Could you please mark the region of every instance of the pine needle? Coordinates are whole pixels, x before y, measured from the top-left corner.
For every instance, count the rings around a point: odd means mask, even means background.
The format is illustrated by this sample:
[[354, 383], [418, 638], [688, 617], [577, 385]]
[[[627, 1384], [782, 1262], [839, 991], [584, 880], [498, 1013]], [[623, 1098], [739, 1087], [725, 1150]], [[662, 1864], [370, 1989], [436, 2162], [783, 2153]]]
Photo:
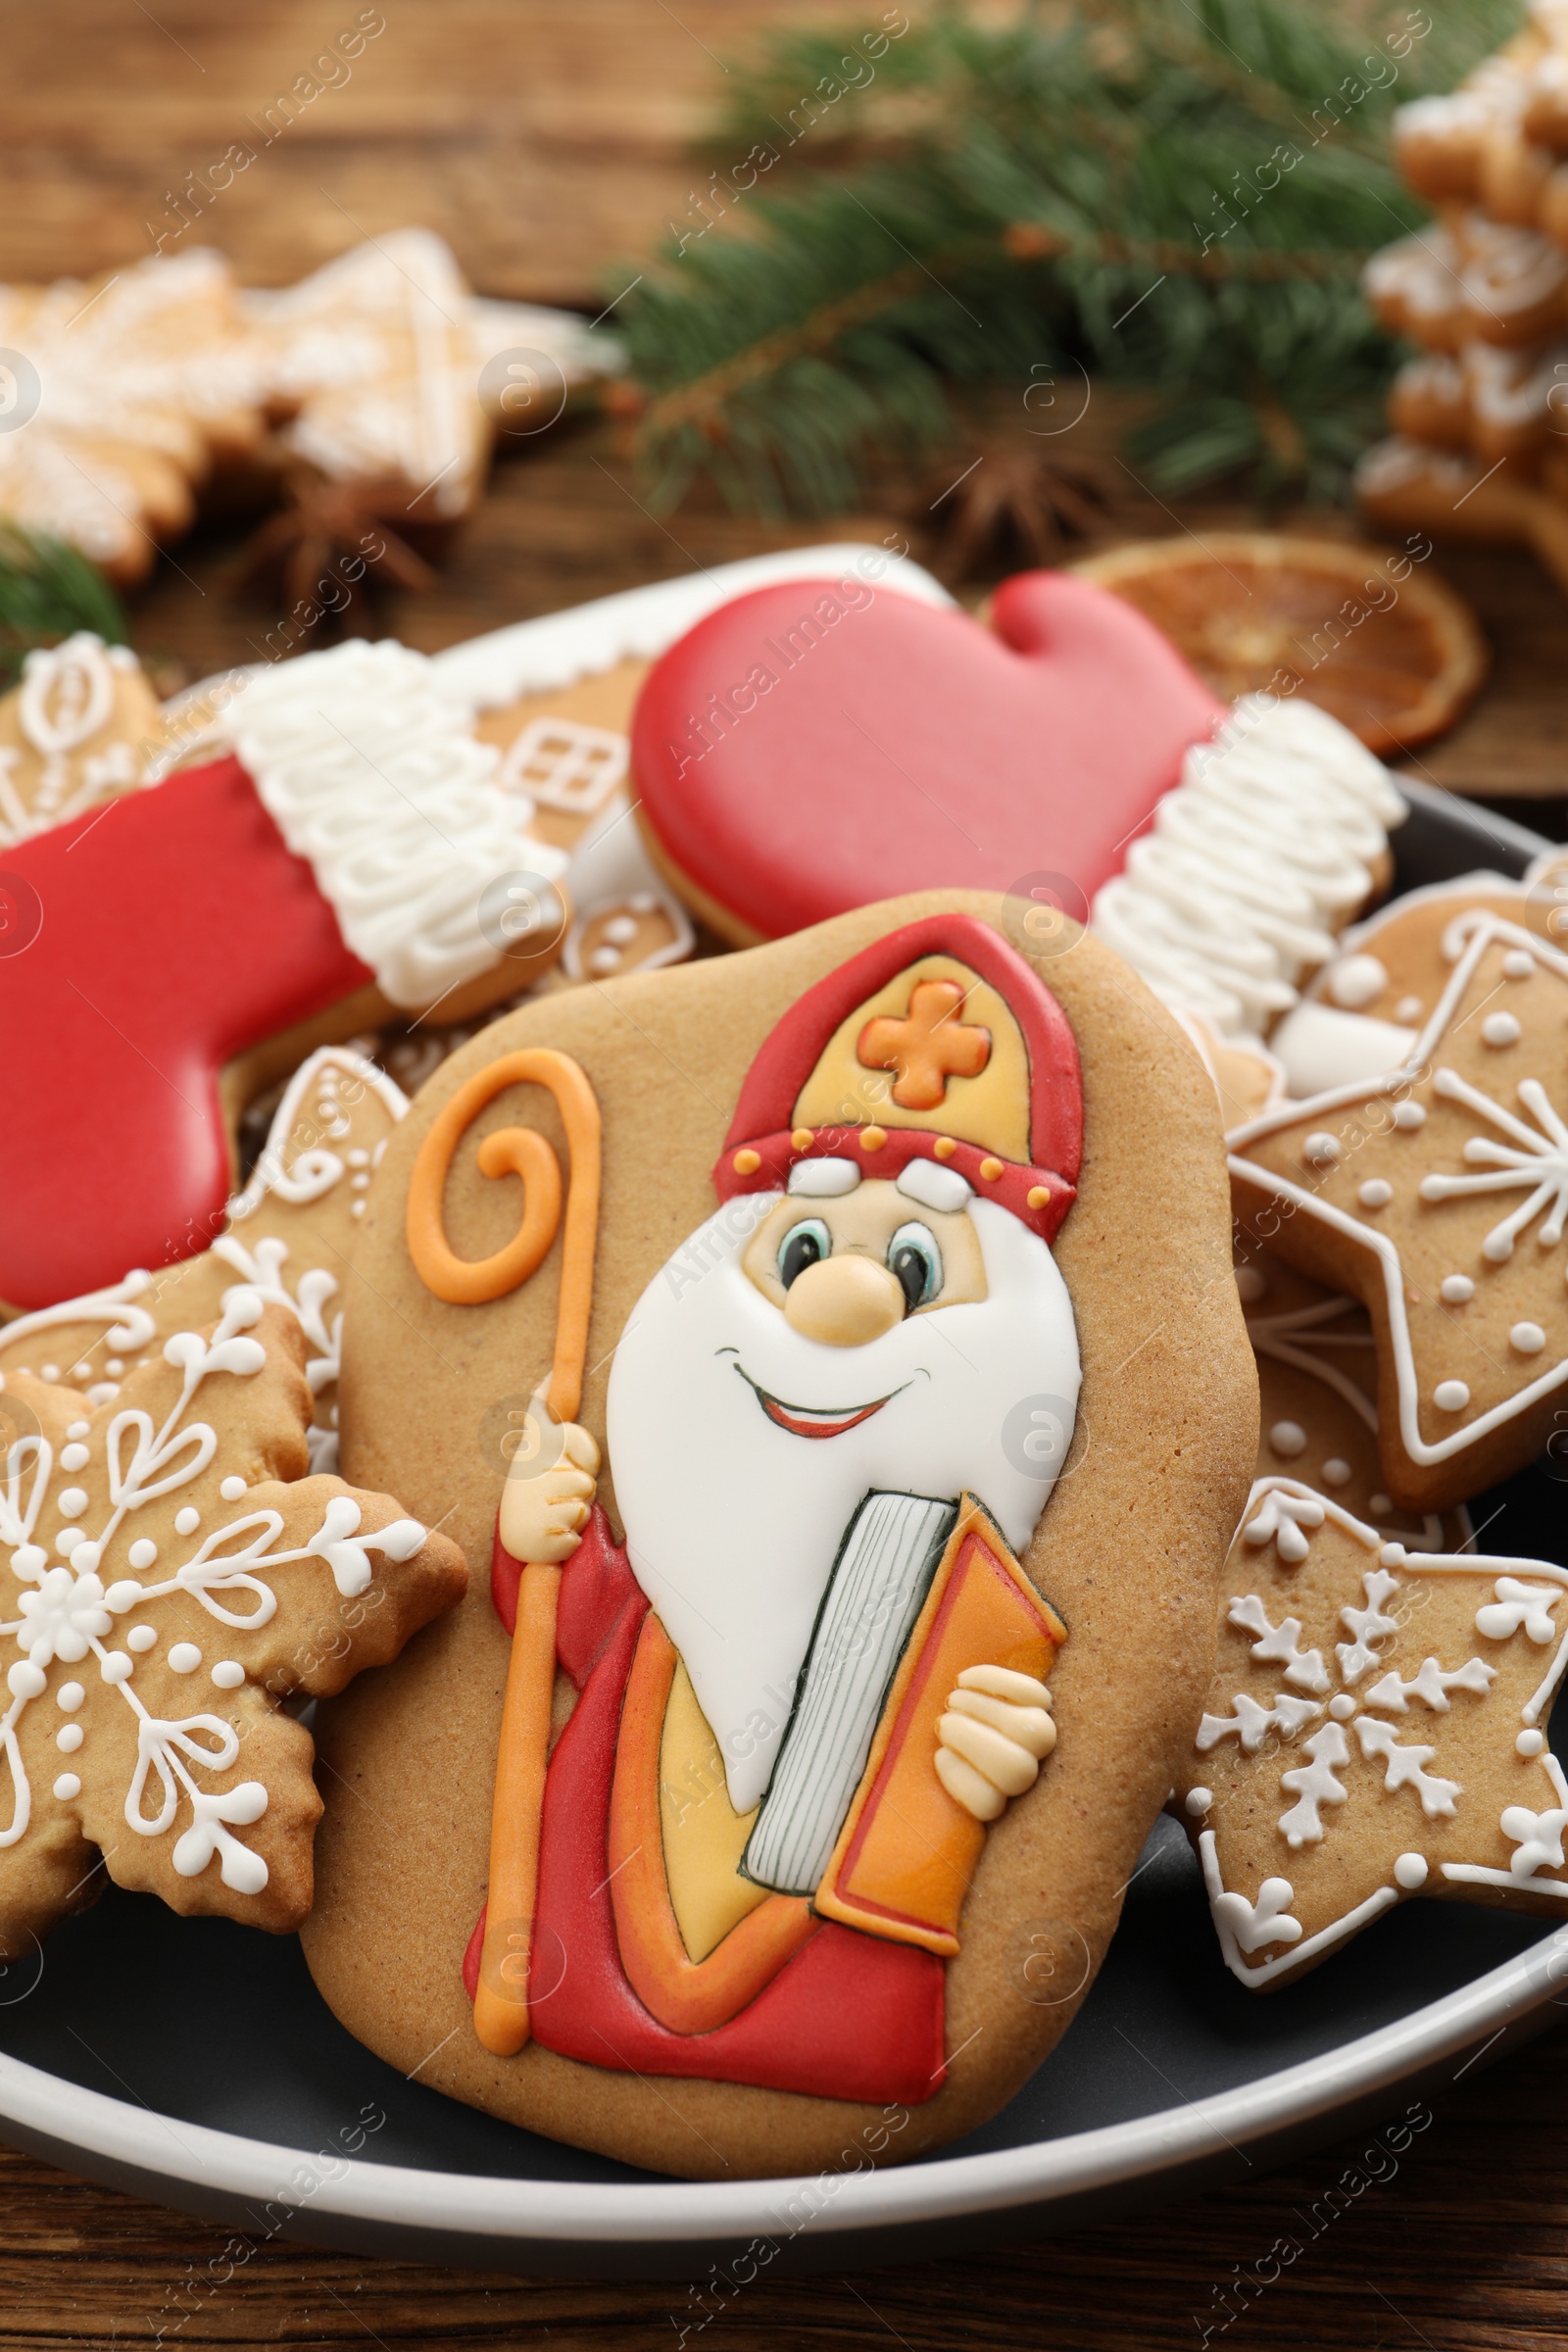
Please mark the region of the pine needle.
[[108, 644], [128, 643], [124, 616], [118, 599], [101, 572], [78, 551], [62, 540], [0, 521], [0, 689], [13, 685], [27, 653], [37, 647], [52, 645], [79, 630], [94, 632]]

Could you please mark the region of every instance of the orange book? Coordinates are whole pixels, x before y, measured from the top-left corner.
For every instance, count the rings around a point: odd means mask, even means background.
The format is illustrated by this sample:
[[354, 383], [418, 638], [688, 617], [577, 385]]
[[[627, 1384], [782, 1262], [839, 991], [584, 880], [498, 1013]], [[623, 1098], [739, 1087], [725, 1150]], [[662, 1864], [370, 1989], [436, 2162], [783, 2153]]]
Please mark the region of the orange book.
[[1046, 1681], [1067, 1628], [1033, 1586], [984, 1505], [967, 1493], [882, 1710], [865, 1768], [813, 1905], [817, 1913], [883, 1937], [918, 1944], [946, 1958], [957, 1953], [957, 1920], [984, 1843], [985, 1828], [949, 1794], [936, 1774], [937, 1725], [963, 1669], [984, 1664], [1006, 1666]]

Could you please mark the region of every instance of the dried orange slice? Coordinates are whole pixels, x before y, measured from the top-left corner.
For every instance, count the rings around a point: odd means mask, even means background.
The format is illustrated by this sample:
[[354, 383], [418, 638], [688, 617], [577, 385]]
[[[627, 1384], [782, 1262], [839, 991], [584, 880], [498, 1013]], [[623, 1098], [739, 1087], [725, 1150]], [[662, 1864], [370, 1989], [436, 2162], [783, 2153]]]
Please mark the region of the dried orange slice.
[[1470, 608], [1425, 564], [1403, 554], [1335, 541], [1254, 532], [1214, 532], [1130, 543], [1080, 562], [1069, 568], [1125, 598], [1160, 626], [1214, 692], [1228, 700], [1254, 690], [1298, 693], [1329, 710], [1377, 754], [1390, 753], [1424, 741], [1451, 726], [1481, 683], [1489, 661], [1486, 643]]

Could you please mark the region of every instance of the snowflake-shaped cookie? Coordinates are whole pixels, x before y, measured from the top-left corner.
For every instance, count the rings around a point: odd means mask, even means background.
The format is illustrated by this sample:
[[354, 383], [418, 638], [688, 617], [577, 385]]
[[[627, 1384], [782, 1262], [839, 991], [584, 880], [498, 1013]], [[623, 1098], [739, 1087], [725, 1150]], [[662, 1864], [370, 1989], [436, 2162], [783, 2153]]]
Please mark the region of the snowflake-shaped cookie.
[[155, 1891], [180, 1912], [219, 1912], [270, 1929], [292, 1929], [311, 1907], [313, 1832], [320, 1811], [309, 1734], [277, 1707], [291, 1692], [334, 1693], [363, 1667], [393, 1658], [412, 1633], [462, 1595], [467, 1580], [461, 1553], [383, 1497], [305, 1476], [310, 1396], [301, 1370], [307, 1348], [299, 1318], [240, 1285], [210, 1331], [176, 1331], [93, 1412], [64, 1387], [17, 1375], [3, 1394], [15, 1434], [0, 1464], [0, 1947], [12, 1955], [93, 1893], [100, 1865], [121, 1885]]
[[1175, 1800], [1197, 1840], [1225, 1959], [1244, 1984], [1264, 1986], [1315, 1964], [1403, 1896], [1421, 1891], [1568, 1914], [1568, 1782], [1540, 1730], [1568, 1656], [1568, 1571], [1546, 1563], [1482, 1554], [1410, 1551], [1297, 1481], [1258, 1481], [1225, 1569], [1215, 1679]]
[[1266, 1115], [1232, 1134], [1232, 1173], [1244, 1224], [1299, 1271], [1359, 1298], [1372, 1316], [1378, 1364], [1377, 1406], [1387, 1492], [1409, 1509], [1440, 1510], [1531, 1460], [1568, 1424], [1568, 956], [1522, 927], [1485, 910], [1476, 915], [1443, 996], [1404, 1067], [1378, 1081], [1344, 1086]]
[[0, 440], [0, 514], [70, 541], [123, 584], [136, 581], [152, 567], [159, 541], [187, 526], [196, 511], [193, 484], [209, 470], [214, 455], [250, 453], [261, 439], [268, 389], [264, 356], [236, 315], [228, 265], [215, 252], [197, 249], [174, 258], [153, 256], [91, 283], [0, 286], [0, 343], [23, 362], [13, 408], [32, 407]]
[[[330, 1047], [312, 1054], [287, 1086], [250, 1182], [228, 1204], [228, 1229], [206, 1250], [156, 1272], [140, 1268], [107, 1289], [37, 1311], [0, 1327], [0, 1384], [22, 1372], [79, 1391], [88, 1409], [113, 1400], [130, 1365], [151, 1360], [172, 1331], [204, 1325], [224, 1311], [228, 1296], [240, 1284], [297, 1315], [308, 1345], [306, 1371], [315, 1406], [310, 1438], [312, 1469], [325, 1472], [337, 1466], [336, 1395], [344, 1301], [371, 1176], [408, 1102], [400, 1088], [379, 1069], [347, 1047]], [[4, 1438], [5, 1406], [0, 1398], [0, 1443]]]

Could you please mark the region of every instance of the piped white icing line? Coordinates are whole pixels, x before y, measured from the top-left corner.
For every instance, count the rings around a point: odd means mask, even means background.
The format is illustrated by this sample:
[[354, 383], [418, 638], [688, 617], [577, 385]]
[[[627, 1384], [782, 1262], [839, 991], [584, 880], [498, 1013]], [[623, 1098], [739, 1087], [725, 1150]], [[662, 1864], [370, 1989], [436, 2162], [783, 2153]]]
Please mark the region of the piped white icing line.
[[854, 1160], [834, 1155], [798, 1160], [790, 1170], [787, 1189], [791, 1196], [807, 1198], [834, 1198], [853, 1192], [860, 1181], [860, 1168]]
[[[226, 1773], [240, 1757], [241, 1735], [227, 1719], [206, 1712], [172, 1719], [150, 1709], [132, 1687], [143, 1641], [106, 1648], [119, 1621], [164, 1600], [178, 1599], [177, 1624], [189, 1624], [194, 1606], [228, 1630], [260, 1629], [275, 1615], [279, 1599], [267, 1576], [280, 1566], [317, 1559], [346, 1599], [364, 1592], [374, 1578], [370, 1550], [406, 1560], [424, 1544], [425, 1530], [412, 1518], [362, 1533], [362, 1505], [348, 1494], [327, 1498], [319, 1526], [306, 1544], [277, 1549], [285, 1519], [275, 1508], [252, 1510], [210, 1529], [176, 1565], [167, 1558], [156, 1583], [115, 1574], [127, 1521], [147, 1502], [188, 1484], [212, 1462], [219, 1443], [212, 1425], [187, 1417], [198, 1392], [213, 1376], [248, 1380], [266, 1364], [266, 1348], [249, 1335], [264, 1311], [256, 1292], [238, 1286], [225, 1296], [222, 1318], [210, 1337], [177, 1332], [165, 1343], [164, 1358], [182, 1375], [179, 1394], [160, 1428], [145, 1409], [122, 1409], [95, 1437], [105, 1447], [110, 1504], [107, 1517], [90, 1530], [84, 1524], [66, 1560], [56, 1562], [35, 1537], [45, 1507], [79, 1522], [86, 1498], [80, 1491], [54, 1492], [55, 1451], [43, 1436], [24, 1436], [9, 1448], [0, 1485], [0, 1542], [19, 1589], [16, 1618], [0, 1624], [0, 1643], [20, 1652], [4, 1676], [11, 1702], [0, 1715], [0, 1766], [11, 1784], [11, 1819], [0, 1831], [0, 1851], [21, 1841], [32, 1821], [34, 1794], [18, 1732], [28, 1705], [46, 1695], [54, 1668], [91, 1659], [136, 1719], [136, 1757], [122, 1808], [127, 1829], [144, 1838], [166, 1836], [186, 1801], [191, 1819], [170, 1857], [178, 1875], [196, 1878], [217, 1858], [224, 1886], [255, 1895], [269, 1884], [266, 1860], [231, 1833], [264, 1817], [270, 1797], [260, 1780], [216, 1792], [199, 1786], [203, 1775]], [[145, 1572], [155, 1547], [130, 1544], [125, 1563]], [[57, 1686], [58, 1701], [72, 1712], [82, 1703], [79, 1685]], [[53, 1785], [57, 1802], [79, 1794], [80, 1780], [70, 1774]], [[188, 1507], [173, 1522], [181, 1537], [196, 1536], [199, 1514]], [[179, 1672], [190, 1644], [174, 1644], [168, 1661]]]
[[[1460, 1784], [1429, 1769], [1440, 1752], [1421, 1740], [1401, 1737], [1412, 1716], [1441, 1717], [1452, 1711], [1452, 1691], [1486, 1702], [1498, 1669], [1475, 1656], [1449, 1671], [1429, 1655], [1410, 1678], [1392, 1668], [1353, 1698], [1346, 1688], [1328, 1703], [1331, 1718], [1298, 1747], [1306, 1761], [1281, 1774], [1281, 1788], [1296, 1799], [1278, 1823], [1286, 1843], [1297, 1848], [1321, 1843], [1348, 1790], [1339, 1772], [1358, 1756], [1377, 1771], [1386, 1792], [1409, 1792], [1429, 1821], [1452, 1818], [1464, 1793]], [[1485, 1639], [1556, 1645], [1546, 1673], [1517, 1716], [1529, 1728], [1549, 1708], [1568, 1658], [1568, 1632], [1559, 1641], [1553, 1610], [1568, 1594], [1568, 1570], [1552, 1563], [1498, 1555], [1406, 1550], [1298, 1482], [1274, 1478], [1255, 1484], [1243, 1522], [1245, 1530], [1281, 1494], [1317, 1505], [1316, 1525], [1332, 1520], [1366, 1547], [1373, 1563], [1361, 1572], [1367, 1607], [1346, 1606], [1339, 1614], [1353, 1642], [1336, 1645], [1343, 1685], [1356, 1684], [1400, 1624], [1382, 1609], [1403, 1584], [1426, 1577], [1470, 1578], [1495, 1596], [1480, 1600], [1474, 1623]], [[1407, 1893], [1419, 1891], [1431, 1875], [1423, 1857], [1405, 1852], [1393, 1863], [1393, 1881], [1302, 1943], [1291, 1911], [1296, 1891], [1288, 1879], [1266, 1878], [1253, 1900], [1224, 1886], [1214, 1829], [1200, 1833], [1200, 1855], [1225, 1963], [1242, 1982], [1257, 1987], [1342, 1941]], [[1528, 1730], [1515, 1744], [1522, 1759], [1540, 1759], [1557, 1802], [1539, 1811], [1517, 1804], [1504, 1807], [1497, 1826], [1516, 1849], [1507, 1870], [1460, 1862], [1441, 1865], [1444, 1878], [1568, 1899], [1568, 1881], [1540, 1875], [1567, 1868], [1562, 1843], [1568, 1829], [1568, 1782], [1539, 1734]], [[1194, 1745], [1203, 1755], [1233, 1736], [1241, 1752], [1254, 1755], [1269, 1737], [1291, 1742], [1324, 1707], [1279, 1690], [1268, 1707], [1239, 1692], [1231, 1717], [1203, 1716]], [[1321, 1661], [1321, 1653], [1299, 1651], [1298, 1620], [1273, 1625], [1259, 1595], [1235, 1595], [1227, 1619], [1240, 1632], [1256, 1635], [1250, 1654], [1269, 1663]], [[1272, 1943], [1291, 1947], [1254, 1966], [1247, 1956]], [[1407, 1721], [1399, 1726], [1357, 1711], [1371, 1706]]]
[[779, 582], [848, 575], [935, 607], [952, 610], [956, 601], [931, 574], [909, 560], [873, 544], [843, 542], [780, 551], [627, 591], [501, 629], [431, 657], [442, 691], [477, 710], [503, 706], [524, 695], [561, 687], [630, 659], [655, 660], [707, 615], [737, 597]]
[[962, 1210], [973, 1197], [972, 1188], [957, 1170], [923, 1157], [915, 1157], [908, 1161], [896, 1179], [896, 1188], [906, 1197], [924, 1206], [942, 1213], [956, 1213]]
[[1387, 828], [1402, 820], [1406, 808], [1380, 762], [1339, 722], [1312, 704], [1255, 694], [1240, 700], [1212, 741], [1189, 750], [1178, 786], [1159, 803], [1152, 832], [1133, 844], [1124, 873], [1103, 886], [1095, 901], [1091, 926], [1170, 1001], [1206, 1018], [1222, 1036], [1253, 1038], [1297, 1003], [1300, 975], [1333, 956], [1335, 921], [1365, 899], [1372, 887], [1371, 865], [1387, 848]]
[[101, 1321], [109, 1326], [104, 1335], [105, 1346], [115, 1353], [131, 1354], [147, 1347], [158, 1327], [152, 1313], [134, 1302], [151, 1287], [152, 1275], [147, 1269], [135, 1269], [117, 1284], [34, 1311], [7, 1322], [2, 1328], [8, 1349], [14, 1343], [62, 1325]]
[[683, 960], [695, 951], [696, 937], [688, 912], [651, 861], [624, 791], [615, 792], [571, 850], [564, 882], [575, 913], [563, 947], [562, 963], [567, 977], [578, 982], [590, 978], [583, 956], [584, 937], [591, 923], [612, 908], [642, 899], [652, 900], [669, 922], [672, 934], [666, 946], [641, 957], [635, 967], [640, 973]]
[[[1425, 1076], [1483, 953], [1496, 941], [1532, 954], [1539, 963], [1568, 982], [1568, 958], [1537, 936], [1491, 913], [1482, 915], [1406, 1064], [1383, 1077], [1332, 1089], [1305, 1102], [1293, 1102], [1232, 1131], [1231, 1174], [1320, 1221], [1375, 1254], [1383, 1278], [1398, 1400], [1399, 1442], [1413, 1462], [1426, 1466], [1450, 1458], [1568, 1381], [1568, 1357], [1560, 1358], [1512, 1395], [1439, 1439], [1427, 1440], [1419, 1425], [1419, 1395], [1398, 1249], [1387, 1232], [1247, 1156], [1250, 1145], [1285, 1126], [1325, 1116], [1349, 1104], [1397, 1095]], [[1559, 1201], [1568, 1201], [1568, 1152], [1547, 1127], [1538, 1133], [1456, 1076], [1439, 1069], [1432, 1081], [1436, 1090], [1476, 1108], [1471, 1097], [1485, 1106], [1485, 1120], [1522, 1148], [1512, 1151], [1484, 1136], [1492, 1190], [1527, 1190], [1527, 1200], [1493, 1230], [1496, 1248], [1544, 1209], [1555, 1226]], [[1445, 1178], [1443, 1182], [1475, 1185], [1485, 1180]]]
[[247, 681], [230, 710], [234, 746], [289, 848], [310, 861], [351, 950], [372, 968], [385, 995], [398, 1006], [422, 1007], [496, 963], [499, 947], [483, 926], [481, 902], [489, 885], [525, 870], [551, 883], [565, 869], [564, 853], [519, 832], [515, 806], [495, 782], [499, 753], [472, 737], [467, 712], [443, 690], [433, 662], [389, 639], [376, 644], [356, 641], [277, 664]]

